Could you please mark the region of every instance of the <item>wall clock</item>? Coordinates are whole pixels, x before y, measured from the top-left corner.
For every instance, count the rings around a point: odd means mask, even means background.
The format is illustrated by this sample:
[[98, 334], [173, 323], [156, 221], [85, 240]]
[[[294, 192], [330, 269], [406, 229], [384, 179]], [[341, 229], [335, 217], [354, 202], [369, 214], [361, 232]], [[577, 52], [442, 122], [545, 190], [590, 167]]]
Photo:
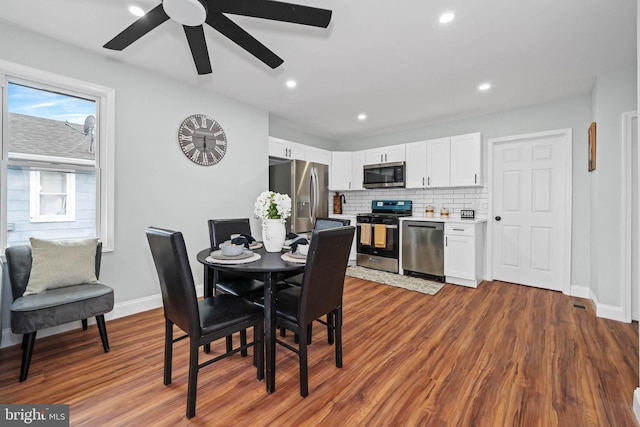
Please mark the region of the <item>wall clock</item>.
[[207, 115], [201, 114], [195, 114], [188, 117], [180, 124], [178, 132], [178, 141], [183, 152], [188, 159], [200, 165], [209, 166], [217, 164], [225, 155], [227, 148], [227, 140], [226, 135], [219, 123]]

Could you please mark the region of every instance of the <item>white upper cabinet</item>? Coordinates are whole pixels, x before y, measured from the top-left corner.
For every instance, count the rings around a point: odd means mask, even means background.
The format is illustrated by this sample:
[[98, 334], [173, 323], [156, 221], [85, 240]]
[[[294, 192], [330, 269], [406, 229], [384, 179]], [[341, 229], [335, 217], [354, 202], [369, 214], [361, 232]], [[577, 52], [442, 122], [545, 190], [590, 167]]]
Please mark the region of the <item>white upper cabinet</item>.
[[445, 187], [450, 185], [450, 137], [445, 137], [426, 141], [427, 169], [427, 178], [425, 187]]
[[424, 188], [427, 184], [427, 141], [418, 141], [420, 142], [406, 143], [406, 161], [405, 180], [406, 188]]
[[351, 190], [364, 190], [363, 184], [364, 176], [363, 166], [365, 165], [365, 160], [366, 154], [365, 150], [358, 151], [352, 152], [352, 173]]
[[434, 139], [406, 144], [406, 188], [426, 188], [481, 185], [481, 133], [472, 133], [457, 136]]
[[451, 147], [450, 151], [451, 155], [450, 186], [470, 186], [482, 184], [481, 175], [481, 134], [479, 133], [473, 133], [451, 137]]
[[329, 187], [330, 190], [338, 191], [359, 190], [363, 190], [363, 168], [365, 160], [365, 150], [353, 152], [331, 152], [331, 161]]
[[422, 188], [445, 187], [450, 185], [450, 137], [422, 141], [406, 144], [406, 188]]
[[305, 147], [304, 145], [285, 140], [279, 138], [269, 137], [269, 155], [275, 157], [297, 160], [305, 160]]
[[340, 191], [351, 190], [352, 172], [352, 152], [331, 152], [331, 162], [329, 182], [329, 189], [331, 190]]
[[365, 150], [365, 164], [373, 164], [397, 162], [405, 161], [405, 144], [397, 145]]
[[310, 146], [305, 146], [305, 159], [308, 161], [327, 165], [331, 165], [331, 160], [332, 154], [330, 151]]

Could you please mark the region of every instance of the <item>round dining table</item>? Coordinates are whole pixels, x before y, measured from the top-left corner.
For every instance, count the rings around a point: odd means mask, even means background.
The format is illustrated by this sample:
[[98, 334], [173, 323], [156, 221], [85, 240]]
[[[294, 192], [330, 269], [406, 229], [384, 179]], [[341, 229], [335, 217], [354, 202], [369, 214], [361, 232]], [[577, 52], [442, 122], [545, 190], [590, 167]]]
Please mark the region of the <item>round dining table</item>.
[[284, 279], [298, 274], [304, 271], [305, 264], [285, 261], [281, 258], [282, 252], [267, 252], [263, 247], [252, 251], [260, 255], [260, 259], [251, 262], [235, 264], [224, 264], [211, 262], [207, 260], [212, 250], [210, 248], [204, 249], [197, 254], [197, 260], [204, 265], [204, 293], [205, 297], [213, 295], [215, 282], [217, 278], [217, 270], [225, 271], [260, 280], [264, 282], [264, 302], [265, 336], [266, 388], [268, 393], [272, 393], [275, 389], [276, 314], [275, 301], [277, 283]]

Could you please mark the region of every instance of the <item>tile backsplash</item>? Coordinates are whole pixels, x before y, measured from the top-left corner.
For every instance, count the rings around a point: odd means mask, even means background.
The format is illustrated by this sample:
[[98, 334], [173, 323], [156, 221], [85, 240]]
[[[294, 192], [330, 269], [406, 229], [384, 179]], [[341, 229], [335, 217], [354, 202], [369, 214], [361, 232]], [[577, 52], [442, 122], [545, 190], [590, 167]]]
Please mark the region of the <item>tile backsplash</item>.
[[[355, 191], [344, 191], [340, 193], [345, 195], [346, 202], [342, 205], [342, 214], [357, 214], [371, 211], [371, 200], [411, 200], [413, 204], [413, 216], [425, 216], [425, 208], [429, 205], [433, 206], [437, 215], [441, 208], [447, 208], [452, 216], [459, 216], [461, 209], [474, 209], [477, 216], [486, 216], [488, 212], [488, 190], [486, 185], [482, 187], [464, 187], [429, 189], [386, 189]], [[333, 199], [334, 191], [329, 191], [329, 214], [333, 213]]]

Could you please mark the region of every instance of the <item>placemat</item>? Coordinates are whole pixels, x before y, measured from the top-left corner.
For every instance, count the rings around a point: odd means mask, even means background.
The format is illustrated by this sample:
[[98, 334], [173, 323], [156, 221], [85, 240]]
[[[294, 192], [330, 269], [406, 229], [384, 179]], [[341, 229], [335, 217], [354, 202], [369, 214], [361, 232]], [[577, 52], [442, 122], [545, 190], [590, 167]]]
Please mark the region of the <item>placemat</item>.
[[238, 264], [254, 262], [261, 258], [261, 254], [254, 253], [251, 257], [239, 259], [233, 259], [225, 260], [217, 259], [209, 256], [204, 260], [209, 263], [220, 264]]
[[287, 262], [295, 263], [299, 263], [303, 264], [306, 263], [306, 258], [297, 258], [292, 256], [287, 252], [286, 252], [281, 255], [281, 259]]

